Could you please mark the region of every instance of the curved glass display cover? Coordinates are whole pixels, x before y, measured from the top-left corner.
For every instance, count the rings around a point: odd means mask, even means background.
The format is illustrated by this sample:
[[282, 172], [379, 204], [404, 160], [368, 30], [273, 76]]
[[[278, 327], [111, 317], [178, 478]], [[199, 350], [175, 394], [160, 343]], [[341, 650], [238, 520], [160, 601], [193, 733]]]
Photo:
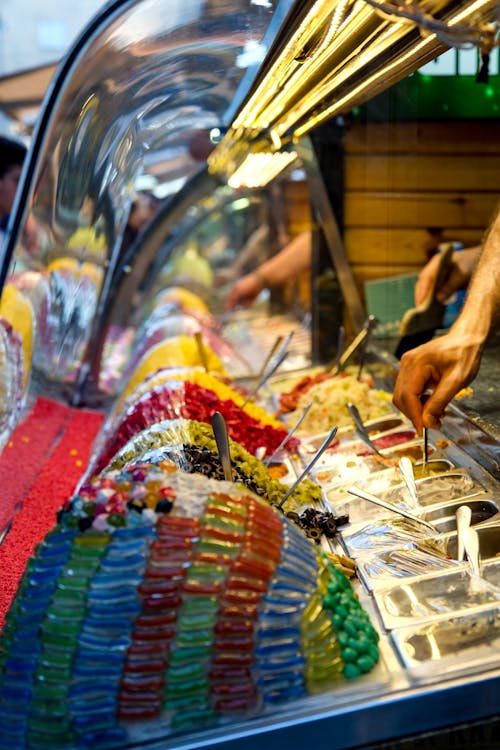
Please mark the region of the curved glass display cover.
[[122, 2], [110, 2], [88, 25], [56, 72], [42, 107], [3, 248], [2, 284], [27, 298], [33, 312], [30, 335], [35, 345], [31, 358], [23, 362], [33, 386], [72, 396], [84, 374], [82, 368], [95, 320], [105, 307], [113, 274], [121, 262], [128, 216], [138, 189], [154, 186], [157, 200], [169, 201], [194, 174], [205, 167], [207, 156], [226, 127], [227, 110], [234, 105], [236, 91], [243, 78], [259, 66], [267, 49], [266, 33], [283, 15], [276, 2], [201, 2], [194, 0], [149, 0]]

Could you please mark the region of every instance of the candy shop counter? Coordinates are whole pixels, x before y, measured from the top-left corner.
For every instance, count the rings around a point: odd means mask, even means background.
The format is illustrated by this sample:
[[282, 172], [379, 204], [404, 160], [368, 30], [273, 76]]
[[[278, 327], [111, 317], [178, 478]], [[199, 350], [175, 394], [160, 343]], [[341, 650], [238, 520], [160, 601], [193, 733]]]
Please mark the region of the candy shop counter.
[[[280, 471], [280, 480], [289, 485], [299, 478], [329, 433], [327, 397], [339, 426], [335, 435], [309, 472], [316, 485], [301, 505], [286, 507], [278, 523], [298, 522], [321, 551], [317, 555], [341, 565], [353, 588], [348, 605], [342, 589], [323, 581], [322, 604], [331, 596], [332, 609], [342, 622], [338, 643], [345, 666], [342, 674], [324, 690], [321, 682], [306, 692], [294, 682], [297, 654], [285, 634], [274, 635], [277, 615], [290, 631], [289, 614], [281, 610], [251, 636], [251, 652], [281, 699], [277, 703], [270, 688], [248, 714], [225, 715], [215, 727], [205, 728], [196, 707], [183, 715], [182, 734], [171, 726], [171, 717], [122, 719], [127, 739], [94, 746], [163, 750], [209, 748], [252, 750], [261, 744], [279, 750], [312, 746], [319, 750], [446, 750], [457, 747], [496, 750], [500, 747], [499, 691], [500, 685], [500, 529], [496, 518], [500, 508], [500, 488], [492, 467], [498, 443], [471, 421], [477, 454], [445, 431], [430, 431], [427, 460], [423, 462], [423, 445], [408, 421], [392, 407], [390, 393], [396, 363], [375, 349], [366, 359], [365, 370], [371, 382], [361, 382], [358, 368], [317, 384], [305, 396], [316, 404], [295, 434], [301, 438], [295, 453], [280, 453], [268, 464]], [[25, 631], [34, 644], [45, 590], [58, 575], [60, 593], [44, 627], [44, 652], [65, 661], [64, 643], [79, 626], [67, 618], [86, 590], [86, 577], [65, 575], [65, 554], [83, 557], [107, 554], [103, 575], [94, 577], [83, 615], [84, 647], [76, 658], [81, 681], [68, 698], [87, 739], [93, 735], [88, 716], [78, 714], [86, 699], [90, 701], [89, 714], [98, 718], [113, 701], [113, 678], [120, 640], [128, 626], [118, 607], [136, 606], [135, 596], [120, 582], [115, 601], [109, 598], [109, 588], [125, 570], [132, 576], [141, 563], [142, 531], [127, 551], [127, 531], [133, 535], [135, 527], [115, 532], [117, 542], [84, 552], [68, 540], [75, 528], [69, 524], [42, 549], [33, 572], [31, 601], [21, 602], [8, 620], [12, 669], [32, 668], [39, 655], [18, 634]], [[77, 435], [98, 431], [105, 415], [70, 409], [52, 415], [54, 435], [65, 432], [59, 446], [69, 464], [89, 454], [92, 440], [76, 445]], [[153, 643], [137, 643], [121, 688], [132, 714], [146, 684], [154, 699], [154, 674], [135, 673], [144, 648], [155, 651], [157, 611], [140, 619]], [[85, 484], [72, 507], [66, 503], [58, 518], [77, 518], [99, 525], [98, 502]], [[258, 399], [272, 414], [302, 369], [273, 376]], [[113, 498], [113, 515], [120, 516], [121, 490], [133, 475], [121, 475], [122, 461], [131, 459], [129, 442], [112, 459], [123, 486], [106, 476], [100, 489]], [[299, 577], [308, 575], [305, 540], [297, 529], [294, 535], [284, 530], [280, 540], [295, 539], [286, 549]], [[347, 410], [337, 408], [346, 397], [370, 410], [363, 420], [376, 452], [360, 439]], [[152, 607], [156, 606], [154, 596], [171, 595], [156, 589], [159, 569], [172, 563], [163, 547], [174, 543], [157, 539], [149, 582]], [[211, 430], [207, 424], [194, 435], [186, 417], [170, 424], [182, 428], [182, 439], [176, 449], [188, 456], [187, 446], [206, 447], [200, 436]], [[285, 564], [277, 580], [302, 612], [310, 604]], [[187, 386], [169, 381], [155, 392], [159, 408], [169, 407], [159, 394], [201, 395], [201, 382]], [[15, 700], [30, 702], [42, 714], [54, 698], [16, 686]], [[26, 719], [37, 733], [37, 749], [44, 719], [54, 738], [59, 731], [57, 714], [48, 718], [32, 712]], [[190, 651], [199, 636], [192, 611], [177, 649]], [[300, 644], [320, 638], [317, 620], [304, 618]], [[0, 722], [25, 750], [22, 726], [11, 722], [4, 709]], [[403, 480], [401, 458], [412, 458], [416, 498]], [[458, 537], [458, 508], [468, 509], [472, 534]], [[39, 662], [37, 678], [49, 680], [66, 665]], [[464, 434], [465, 414], [454, 409], [444, 422]], [[311, 509], [329, 522], [318, 535], [313, 524], [301, 521]], [[272, 673], [282, 647], [292, 666], [278, 676]], [[189, 663], [190, 674], [181, 681], [187, 692], [198, 685], [196, 663]], [[48, 401], [38, 406], [38, 426], [48, 431]], [[366, 615], [377, 638], [376, 657], [362, 619]], [[88, 684], [88, 670], [97, 663], [102, 670], [95, 687]], [[137, 483], [153, 487], [158, 475], [142, 476], [139, 463]], [[220, 687], [230, 703], [232, 687], [240, 688], [240, 678]], [[281, 416], [287, 426], [295, 421], [301, 404]], [[154, 405], [143, 392], [137, 418]], [[94, 704], [92, 691], [106, 689], [106, 701]], [[242, 635], [241, 658], [248, 657], [249, 638]], [[127, 501], [126, 513], [135, 514], [137, 499]], [[188, 502], [187, 484], [175, 503]], [[320, 651], [317, 663], [330, 660], [330, 652]], [[239, 470], [237, 450], [232, 451], [233, 471]], [[298, 363], [302, 342], [300, 329], [296, 334]], [[260, 583], [254, 569], [249, 591]], [[479, 546], [479, 562], [473, 556], [474, 538]], [[125, 439], [126, 417], [118, 431]], [[182, 705], [184, 693], [171, 698]], [[0, 733], [0, 748], [9, 745]], [[166, 422], [152, 425], [164, 431]], [[104, 648], [99, 638], [111, 638]], [[155, 658], [145, 666], [156, 669]], [[16, 702], [11, 711], [23, 711]]]
[[[355, 560], [359, 578], [354, 584], [363, 607], [370, 613], [380, 634], [380, 662], [372, 673], [327, 694], [308, 698], [250, 724], [239, 724], [236, 733], [229, 729], [227, 736], [210, 735], [210, 746], [252, 748], [262, 741], [276, 748], [312, 746], [337, 750], [352, 748], [440, 748], [463, 747], [492, 749], [500, 747], [499, 693], [500, 681], [500, 528], [496, 515], [500, 509], [500, 489], [496, 459], [500, 452], [493, 394], [498, 348], [495, 341], [486, 350], [481, 374], [467, 398], [452, 405], [440, 431], [430, 431], [428, 464], [422, 472], [422, 442], [412, 432], [412, 425], [399, 414], [366, 423], [373, 441], [381, 450], [381, 458], [359, 451], [359, 441], [351, 426], [340, 427], [335, 445], [325, 452], [310, 474], [322, 485], [325, 507], [338, 518], [348, 516], [348, 523], [339, 527], [335, 538], [321, 541], [336, 553]], [[479, 541], [480, 571], [474, 570], [471, 557], [459, 561], [456, 513], [460, 505], [469, 508]], [[374, 349], [371, 369], [380, 385], [389, 391], [397, 365], [389, 354], [391, 347]], [[327, 434], [309, 436], [300, 430], [301, 444], [299, 460], [287, 463], [289, 482], [300, 474]], [[394, 521], [394, 515], [349, 492], [357, 488], [373, 494], [394, 506], [415, 512], [417, 524]], [[413, 456], [419, 506], [411, 506], [396, 463], [404, 454]], [[276, 377], [270, 388], [270, 403], [276, 408], [276, 392], [294, 376]], [[429, 531], [417, 525], [419, 520], [432, 526], [436, 535], [429, 542]]]

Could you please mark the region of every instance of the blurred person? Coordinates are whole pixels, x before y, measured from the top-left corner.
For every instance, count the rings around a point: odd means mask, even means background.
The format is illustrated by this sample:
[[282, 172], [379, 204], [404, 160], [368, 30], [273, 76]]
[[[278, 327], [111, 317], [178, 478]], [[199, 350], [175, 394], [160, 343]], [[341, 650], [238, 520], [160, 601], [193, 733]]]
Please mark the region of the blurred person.
[[277, 253], [260, 265], [253, 271], [243, 276], [235, 282], [227, 294], [224, 307], [227, 312], [239, 307], [248, 307], [263, 289], [276, 287], [296, 278], [303, 272], [310, 268], [312, 253], [312, 235], [310, 231], [305, 231], [294, 238]]
[[0, 135], [0, 246], [2, 245], [11, 213], [27, 150], [23, 144], [15, 140]]
[[[19, 141], [0, 135], [0, 250], [3, 243], [18, 187], [27, 150], [24, 144]], [[27, 268], [38, 267], [40, 264], [35, 257], [37, 250], [43, 245], [44, 237], [37, 222], [31, 213], [28, 213], [22, 230], [21, 240], [16, 255], [16, 267], [18, 271]]]
[[[471, 383], [478, 373], [484, 348], [490, 333], [498, 327], [500, 320], [500, 207], [486, 236], [483, 246], [479, 250], [472, 248], [469, 257], [470, 263], [462, 266], [461, 271], [462, 276], [455, 274], [455, 280], [466, 279], [470, 272], [471, 278], [461, 312], [446, 334], [405, 353], [401, 359], [401, 367], [396, 381], [393, 398], [394, 405], [411, 419], [420, 435], [423, 427], [438, 429], [446, 406], [458, 392]], [[450, 285], [440, 291], [445, 297], [449, 296]], [[431, 395], [423, 404], [421, 396], [430, 391]], [[468, 251], [461, 250], [455, 255], [460, 256]]]
[[153, 196], [147, 193], [137, 193], [131, 205], [127, 223], [123, 235], [121, 247], [122, 251], [130, 246], [143, 228], [155, 215], [158, 209], [159, 203]]

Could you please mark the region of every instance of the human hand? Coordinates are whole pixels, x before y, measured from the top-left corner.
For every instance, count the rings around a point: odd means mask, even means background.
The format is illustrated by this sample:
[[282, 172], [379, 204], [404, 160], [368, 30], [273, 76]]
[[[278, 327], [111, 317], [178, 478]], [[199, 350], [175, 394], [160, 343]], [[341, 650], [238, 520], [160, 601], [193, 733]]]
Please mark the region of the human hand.
[[233, 268], [223, 268], [225, 269], [220, 269], [215, 272], [213, 280], [213, 285], [217, 288], [228, 284], [234, 281], [236, 273]]
[[257, 275], [253, 273], [244, 276], [237, 281], [230, 290], [225, 300], [224, 309], [228, 311], [234, 310], [236, 307], [241, 306], [245, 307], [249, 306], [262, 290], [262, 284]]
[[[418, 434], [422, 434], [423, 427], [437, 429], [441, 426], [441, 420], [447, 405], [457, 393], [474, 379], [479, 369], [483, 343], [465, 335], [461, 332], [452, 328], [449, 333], [405, 353], [401, 359], [401, 365], [394, 389], [393, 404], [410, 419], [416, 427]], [[422, 404], [421, 395], [431, 390], [429, 398]]]
[[[481, 248], [478, 246], [459, 251], [455, 251], [452, 256], [451, 269], [448, 275], [441, 286], [437, 291], [436, 296], [440, 302], [445, 302], [454, 292], [467, 286], [470, 279], [477, 264], [479, 257]], [[415, 288], [415, 301], [416, 305], [420, 305], [425, 299], [429, 293], [436, 277], [439, 261], [439, 254], [435, 254], [429, 261], [420, 272]]]

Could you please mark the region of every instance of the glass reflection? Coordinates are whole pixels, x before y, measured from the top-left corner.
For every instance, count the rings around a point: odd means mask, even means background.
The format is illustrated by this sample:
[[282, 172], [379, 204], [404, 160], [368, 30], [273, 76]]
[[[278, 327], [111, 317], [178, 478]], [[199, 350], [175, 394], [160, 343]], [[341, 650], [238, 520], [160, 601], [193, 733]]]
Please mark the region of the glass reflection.
[[[117, 276], [115, 286], [118, 291], [106, 325], [99, 333], [106, 337], [103, 345], [95, 348], [102, 353], [98, 369], [98, 391], [116, 395], [128, 387], [130, 378], [160, 365], [164, 367], [169, 354], [163, 349], [166, 341], [177, 345], [181, 339], [200, 331], [207, 344], [220, 359], [225, 371], [234, 377], [249, 376], [264, 353], [261, 346], [256, 360], [251, 353], [252, 345], [249, 334], [249, 322], [253, 316], [290, 313], [290, 300], [281, 292], [262, 292], [252, 309], [243, 311], [244, 325], [234, 315], [225, 325], [224, 303], [230, 288], [239, 277], [256, 269], [286, 243], [291, 227], [286, 212], [286, 193], [291, 185], [285, 180], [270, 190], [235, 192], [226, 186], [220, 186], [193, 204], [174, 228], [167, 205], [159, 208], [157, 215], [122, 260], [122, 268], [140, 266], [145, 270], [139, 275]], [[307, 311], [302, 309], [288, 318], [288, 326], [298, 326]], [[245, 337], [244, 344], [235, 345], [234, 338], [238, 336], [238, 326]], [[187, 357], [191, 365], [200, 365], [195, 350]]]
[[[161, 191], [162, 200], [168, 200], [203, 167], [212, 145], [207, 136], [213, 128], [225, 131], [225, 116], [248, 66], [257, 65], [266, 49], [264, 37], [274, 13], [276, 2], [261, 3], [188, 0], [149, 0], [125, 2], [105, 8], [82, 33], [55, 76], [38, 123], [4, 249], [4, 276], [11, 295], [21, 296], [32, 320], [33, 353], [24, 357], [24, 393], [47, 389], [73, 397], [85, 373], [83, 364], [96, 318], [105, 309], [114, 271], [121, 261], [123, 236], [139, 177], [149, 173]], [[34, 245], [28, 249], [18, 240], [28, 223], [36, 228]], [[9, 377], [9, 388], [17, 387]]]

